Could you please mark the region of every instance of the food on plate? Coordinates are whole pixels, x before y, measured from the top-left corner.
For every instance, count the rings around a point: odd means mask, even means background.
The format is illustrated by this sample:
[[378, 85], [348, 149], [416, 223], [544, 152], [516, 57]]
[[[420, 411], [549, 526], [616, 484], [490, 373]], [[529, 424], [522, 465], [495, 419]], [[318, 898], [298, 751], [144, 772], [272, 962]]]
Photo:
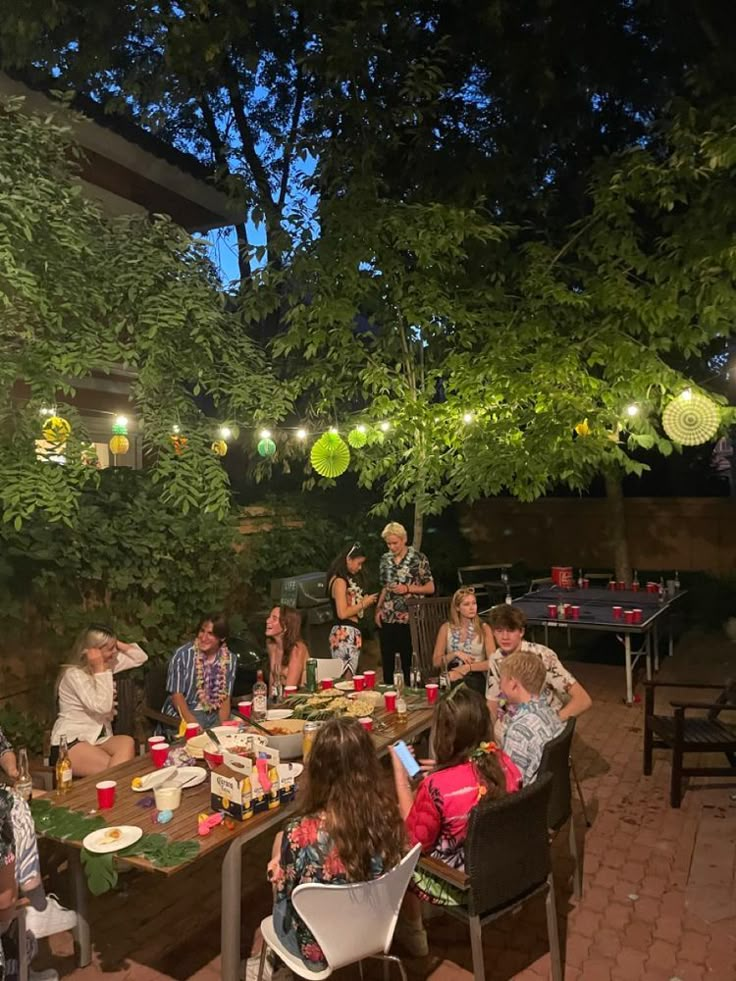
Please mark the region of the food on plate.
[[102, 837], [102, 843], [106, 844], [111, 843], [117, 841], [121, 838], [123, 833], [120, 829], [116, 828], [112, 828], [107, 830]]
[[138, 789], [142, 787], [142, 778], [138, 777], [134, 777], [132, 780], [131, 785], [133, 789]]
[[302, 700], [295, 710], [294, 718], [311, 719], [324, 719], [346, 715], [358, 718], [371, 715], [375, 707], [375, 700], [362, 694], [350, 696], [337, 691], [328, 689], [314, 694]]

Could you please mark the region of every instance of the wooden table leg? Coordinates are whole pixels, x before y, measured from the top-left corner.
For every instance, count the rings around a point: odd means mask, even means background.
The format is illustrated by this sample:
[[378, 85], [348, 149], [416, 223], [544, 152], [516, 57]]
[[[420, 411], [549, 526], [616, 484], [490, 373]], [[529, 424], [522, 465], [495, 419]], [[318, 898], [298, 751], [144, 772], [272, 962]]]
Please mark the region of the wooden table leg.
[[77, 925], [74, 931], [78, 955], [78, 963], [81, 968], [90, 964], [92, 959], [91, 938], [88, 917], [88, 892], [85, 873], [81, 863], [80, 853], [76, 848], [70, 850], [70, 867], [72, 872], [75, 903], [75, 911], [78, 918]]
[[228, 848], [222, 864], [221, 898], [221, 981], [239, 981], [240, 974], [241, 914], [242, 858], [243, 838], [234, 838]]

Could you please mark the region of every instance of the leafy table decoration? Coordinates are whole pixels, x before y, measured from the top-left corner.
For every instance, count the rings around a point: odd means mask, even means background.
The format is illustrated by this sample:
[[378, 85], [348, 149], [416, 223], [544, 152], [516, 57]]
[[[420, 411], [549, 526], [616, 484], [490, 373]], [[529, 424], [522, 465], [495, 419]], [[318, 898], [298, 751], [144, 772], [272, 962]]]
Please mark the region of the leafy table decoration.
[[[100, 854], [81, 848], [81, 861], [85, 871], [90, 892], [94, 895], [100, 895], [115, 887], [118, 877], [114, 859], [136, 856], [147, 860], [157, 868], [170, 868], [191, 861], [198, 855], [200, 846], [197, 840], [171, 841], [162, 833], [145, 834], [135, 843], [114, 853]], [[31, 800], [30, 806], [37, 832], [56, 839], [82, 841], [86, 835], [107, 825], [101, 816], [88, 816], [64, 807], [55, 805], [48, 799]]]

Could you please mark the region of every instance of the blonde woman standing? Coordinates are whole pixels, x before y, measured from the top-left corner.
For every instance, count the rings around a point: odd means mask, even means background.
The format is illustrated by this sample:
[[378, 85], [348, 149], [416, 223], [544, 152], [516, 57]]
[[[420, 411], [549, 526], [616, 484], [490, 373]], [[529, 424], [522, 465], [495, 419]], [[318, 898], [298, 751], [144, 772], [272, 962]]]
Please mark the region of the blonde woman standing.
[[380, 629], [380, 639], [384, 682], [392, 683], [395, 653], [399, 653], [406, 683], [408, 686], [412, 650], [407, 599], [412, 596], [430, 596], [434, 594], [435, 588], [429, 563], [425, 555], [407, 544], [407, 533], [405, 528], [396, 521], [385, 525], [381, 535], [389, 550], [381, 557], [379, 571], [381, 590], [376, 607], [375, 622]]
[[50, 761], [53, 766], [58, 758], [58, 746], [63, 735], [66, 739], [74, 776], [94, 775], [114, 765], [133, 759], [135, 752], [134, 740], [128, 735], [112, 735], [112, 721], [116, 713], [114, 674], [139, 666], [147, 660], [147, 655], [137, 644], [120, 641], [110, 627], [102, 625], [91, 625], [82, 632], [75, 645], [73, 662], [65, 667], [59, 681], [57, 694], [59, 713], [52, 731]]
[[472, 587], [462, 587], [455, 592], [451, 601], [448, 621], [439, 628], [433, 655], [433, 664], [440, 669], [446, 665], [451, 683], [462, 680], [479, 693], [485, 694], [487, 672], [489, 667], [489, 658], [497, 647], [490, 627], [479, 619], [475, 593]]

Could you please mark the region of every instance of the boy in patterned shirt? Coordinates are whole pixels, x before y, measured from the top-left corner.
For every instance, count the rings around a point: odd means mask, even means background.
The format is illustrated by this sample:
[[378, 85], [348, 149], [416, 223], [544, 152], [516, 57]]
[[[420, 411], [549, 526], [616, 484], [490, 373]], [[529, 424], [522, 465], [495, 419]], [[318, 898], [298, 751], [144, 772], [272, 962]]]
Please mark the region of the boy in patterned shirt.
[[515, 706], [515, 711], [507, 722], [504, 732], [503, 750], [516, 764], [522, 774], [524, 787], [535, 781], [546, 743], [555, 738], [561, 731], [564, 725], [559, 716], [541, 696], [546, 677], [545, 666], [536, 654], [520, 651], [509, 656], [500, 664], [500, 679], [501, 691], [509, 704]]
[[504, 729], [516, 709], [503, 698], [500, 685], [500, 667], [507, 657], [519, 651], [536, 655], [541, 661], [545, 669], [545, 679], [542, 696], [564, 723], [568, 718], [580, 716], [591, 707], [592, 701], [586, 690], [563, 665], [554, 651], [544, 645], [523, 640], [526, 624], [526, 617], [522, 610], [510, 605], [502, 604], [492, 610], [489, 620], [498, 648], [489, 659], [486, 695], [493, 720], [497, 739], [502, 743]]

